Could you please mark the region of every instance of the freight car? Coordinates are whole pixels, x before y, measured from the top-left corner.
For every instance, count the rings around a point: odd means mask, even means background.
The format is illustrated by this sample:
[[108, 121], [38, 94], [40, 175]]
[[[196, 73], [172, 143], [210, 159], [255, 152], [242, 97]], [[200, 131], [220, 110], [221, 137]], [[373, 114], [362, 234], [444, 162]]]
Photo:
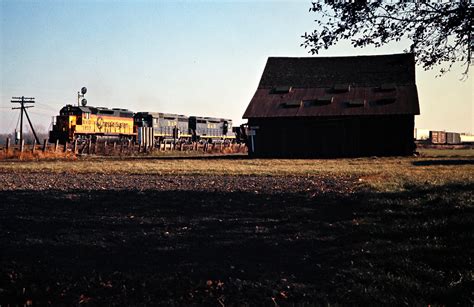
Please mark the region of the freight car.
[[461, 138], [460, 133], [451, 132], [447, 132], [446, 135], [446, 143], [452, 145], [461, 144]]
[[429, 134], [429, 138], [432, 144], [446, 144], [446, 132], [444, 131], [430, 131]]
[[432, 144], [438, 145], [447, 144], [452, 145], [461, 144], [461, 138], [460, 133], [451, 132], [439, 131], [430, 131], [429, 133], [429, 137]]
[[111, 109], [103, 107], [94, 107], [66, 105], [61, 109], [49, 134], [49, 142], [57, 142], [64, 143], [72, 141], [76, 139], [90, 139], [94, 140], [103, 139], [112, 139], [116, 140], [129, 139], [133, 139], [135, 135], [133, 124], [133, 112], [126, 109], [119, 109], [117, 108]]

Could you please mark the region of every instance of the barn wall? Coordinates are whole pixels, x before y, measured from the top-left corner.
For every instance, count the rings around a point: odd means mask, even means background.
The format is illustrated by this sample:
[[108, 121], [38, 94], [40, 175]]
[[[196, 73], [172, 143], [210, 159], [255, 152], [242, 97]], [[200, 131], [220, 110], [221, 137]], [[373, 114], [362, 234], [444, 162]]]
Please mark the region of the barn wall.
[[253, 140], [254, 152], [250, 152], [250, 156], [261, 157], [333, 157], [378, 156], [411, 155], [415, 147], [413, 138], [414, 120], [414, 115], [387, 116], [319, 119], [311, 118], [258, 118], [249, 119], [249, 127], [258, 127]]

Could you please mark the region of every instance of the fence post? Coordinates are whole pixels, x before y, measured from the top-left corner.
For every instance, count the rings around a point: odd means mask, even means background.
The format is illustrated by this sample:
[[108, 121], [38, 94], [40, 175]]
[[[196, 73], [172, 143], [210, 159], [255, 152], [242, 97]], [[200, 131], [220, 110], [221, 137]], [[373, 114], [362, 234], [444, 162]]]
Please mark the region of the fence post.
[[68, 141], [67, 143], [66, 141], [63, 148], [63, 152], [67, 152]]
[[43, 154], [46, 150], [47, 146], [47, 139], [44, 139], [42, 149]]
[[23, 138], [20, 144], [20, 152], [23, 153], [24, 147], [24, 143], [25, 143]]
[[120, 155], [124, 154], [123, 153], [124, 143], [122, 140], [120, 150]]
[[117, 154], [116, 153], [116, 141], [114, 141], [113, 146], [113, 155]]
[[103, 155], [106, 155], [107, 153], [107, 142], [105, 139], [104, 144]]
[[32, 151], [33, 154], [35, 152], [36, 142], [36, 138], [33, 142]]
[[76, 154], [77, 146], [77, 139], [75, 139], [73, 145], [73, 153]]
[[56, 140], [55, 148], [55, 152], [57, 152], [59, 145], [59, 140]]
[[6, 141], [6, 153], [8, 154], [9, 149], [10, 145], [10, 138], [7, 138]]

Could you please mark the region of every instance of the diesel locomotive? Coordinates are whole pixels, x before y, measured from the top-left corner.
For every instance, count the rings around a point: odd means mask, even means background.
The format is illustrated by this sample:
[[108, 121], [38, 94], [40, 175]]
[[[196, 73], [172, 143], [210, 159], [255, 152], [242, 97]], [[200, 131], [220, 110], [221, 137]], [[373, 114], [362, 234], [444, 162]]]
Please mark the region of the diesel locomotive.
[[66, 105], [60, 111], [53, 124], [52, 129], [49, 134], [49, 141], [53, 143], [57, 141], [63, 143], [73, 141], [76, 139], [91, 139], [95, 141], [99, 139], [112, 139], [116, 140], [133, 139], [137, 133], [134, 130], [134, 121], [133, 117], [134, 113], [126, 109], [120, 109], [116, 108], [112, 109], [101, 107], [78, 106]]
[[136, 127], [153, 127], [153, 135], [156, 142], [160, 142], [166, 139], [173, 139], [181, 141], [204, 141], [208, 142], [223, 141], [234, 141], [235, 135], [232, 131], [232, 120], [228, 119], [192, 116], [189, 117], [184, 115], [150, 112], [137, 112], [134, 117]]

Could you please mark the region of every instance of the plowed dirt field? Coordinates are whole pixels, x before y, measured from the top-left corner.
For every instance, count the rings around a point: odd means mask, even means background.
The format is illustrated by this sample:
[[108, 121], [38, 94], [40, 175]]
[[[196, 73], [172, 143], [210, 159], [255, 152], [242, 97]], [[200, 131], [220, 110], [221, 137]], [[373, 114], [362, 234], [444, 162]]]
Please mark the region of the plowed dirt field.
[[[256, 171], [236, 175], [210, 172], [172, 174], [166, 171], [143, 173], [107, 171], [107, 161], [102, 161], [105, 171], [67, 171], [53, 168], [24, 169], [24, 162], [14, 162], [20, 166], [0, 165], [0, 305], [74, 305], [81, 304], [104, 305], [206, 305], [210, 306], [320, 304], [473, 304], [474, 207], [472, 174], [461, 181], [444, 179], [437, 183], [435, 175], [407, 183], [402, 188], [380, 189], [365, 183], [373, 178], [384, 178], [377, 172], [344, 171], [339, 175], [332, 171], [259, 175]], [[437, 163], [401, 159], [400, 173], [423, 169], [428, 174]], [[454, 175], [472, 170], [472, 159], [442, 163], [445, 171]], [[80, 169], [80, 161], [71, 161], [75, 168]], [[205, 161], [211, 169], [214, 161]]]

